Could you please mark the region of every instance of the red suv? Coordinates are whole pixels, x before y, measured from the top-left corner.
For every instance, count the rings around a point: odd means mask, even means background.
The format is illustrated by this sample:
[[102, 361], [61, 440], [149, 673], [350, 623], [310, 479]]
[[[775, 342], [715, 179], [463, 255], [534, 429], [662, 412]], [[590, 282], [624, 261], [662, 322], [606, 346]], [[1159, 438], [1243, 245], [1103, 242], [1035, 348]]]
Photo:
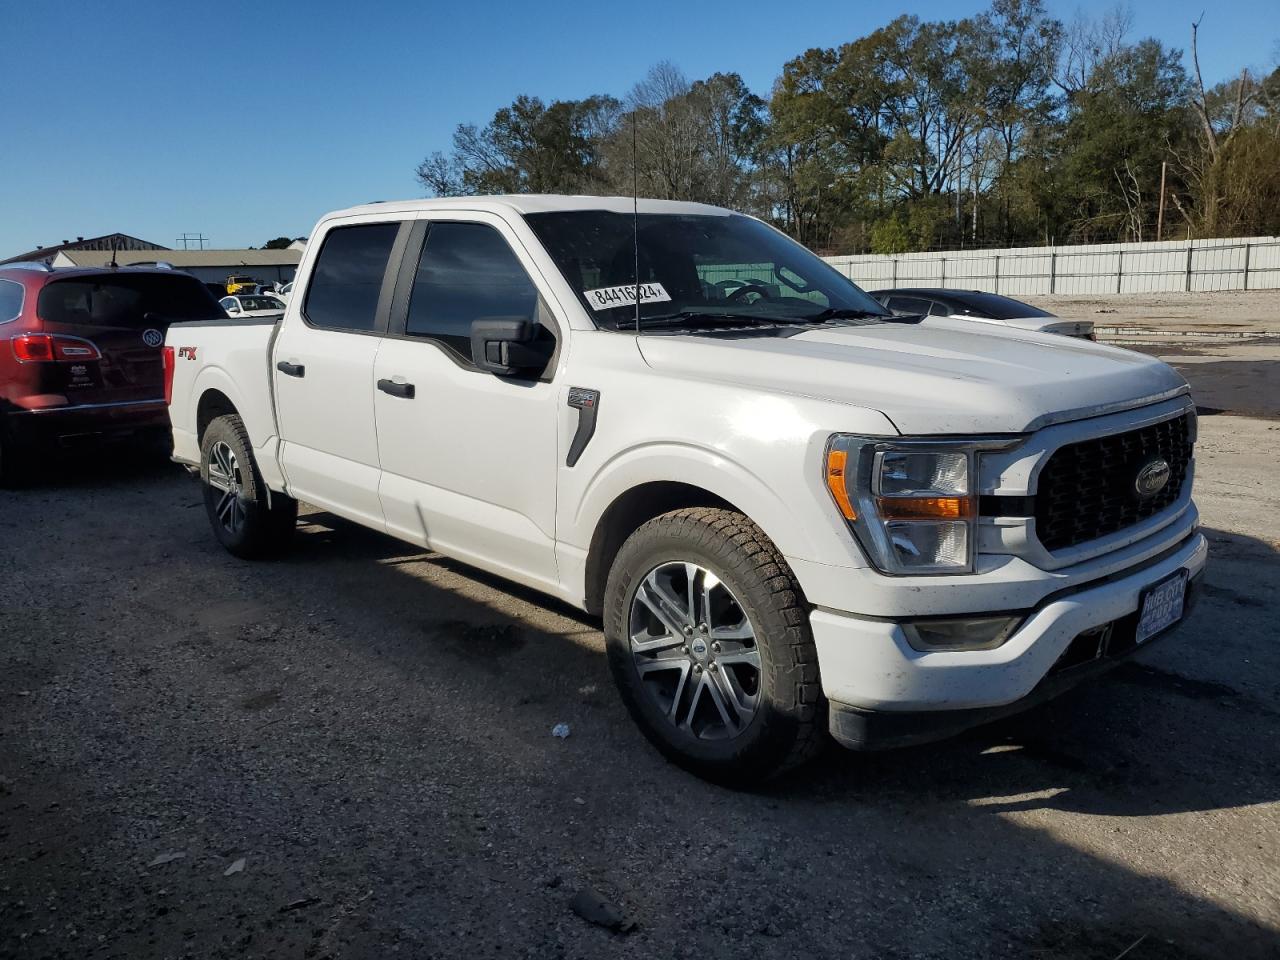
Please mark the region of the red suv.
[[165, 268], [92, 268], [53, 269], [42, 264], [0, 265], [0, 482], [12, 480], [42, 453], [80, 441], [150, 433], [161, 437], [168, 432], [162, 345], [170, 321], [226, 317], [203, 284], [191, 275]]

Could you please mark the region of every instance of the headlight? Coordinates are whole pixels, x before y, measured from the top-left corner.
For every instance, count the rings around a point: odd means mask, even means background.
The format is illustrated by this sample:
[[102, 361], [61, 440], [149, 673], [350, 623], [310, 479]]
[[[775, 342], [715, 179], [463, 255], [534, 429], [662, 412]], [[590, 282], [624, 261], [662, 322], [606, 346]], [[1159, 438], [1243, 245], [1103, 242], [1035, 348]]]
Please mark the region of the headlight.
[[1008, 441], [905, 441], [837, 435], [829, 442], [826, 454], [826, 483], [841, 512], [873, 562], [882, 572], [899, 575], [972, 573], [978, 508], [977, 449], [1008, 446]]

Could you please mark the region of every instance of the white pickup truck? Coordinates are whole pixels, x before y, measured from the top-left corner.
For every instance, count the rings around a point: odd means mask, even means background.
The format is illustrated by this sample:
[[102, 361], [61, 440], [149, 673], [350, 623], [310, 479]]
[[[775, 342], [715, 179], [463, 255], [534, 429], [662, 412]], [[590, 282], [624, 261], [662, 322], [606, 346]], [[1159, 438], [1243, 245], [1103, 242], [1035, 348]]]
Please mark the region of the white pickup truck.
[[894, 316], [820, 259], [761, 221], [705, 205], [633, 199], [521, 196], [382, 203], [331, 213], [316, 225], [283, 319], [263, 322], [229, 320], [171, 324], [165, 356], [176, 459], [199, 469], [213, 532], [233, 554], [254, 558], [284, 546], [300, 501], [532, 587], [603, 617], [610, 667], [632, 717], [661, 752], [690, 770], [719, 782], [756, 782], [806, 759], [831, 735], [850, 748], [889, 747], [938, 737], [1033, 704], [1113, 664], [1184, 618], [1208, 552], [1191, 496], [1196, 417], [1186, 383], [1167, 365], [1130, 351], [1028, 331], [932, 328], [915, 317]]

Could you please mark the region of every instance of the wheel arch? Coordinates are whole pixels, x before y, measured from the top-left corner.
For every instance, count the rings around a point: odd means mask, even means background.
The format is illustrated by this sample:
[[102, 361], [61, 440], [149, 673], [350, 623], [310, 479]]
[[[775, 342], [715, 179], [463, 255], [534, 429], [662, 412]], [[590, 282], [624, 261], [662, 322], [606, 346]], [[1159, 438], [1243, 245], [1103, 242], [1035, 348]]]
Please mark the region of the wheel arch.
[[226, 415], [238, 415], [239, 411], [229, 396], [217, 387], [208, 387], [201, 394], [196, 407], [196, 434], [198, 441], [202, 443], [205, 431], [211, 422], [218, 417]]
[[616, 497], [602, 513], [592, 534], [585, 567], [585, 607], [592, 615], [601, 613], [606, 582], [615, 557], [628, 537], [646, 522], [665, 513], [686, 507], [713, 506], [743, 512], [733, 503], [702, 487], [681, 481], [649, 481], [630, 488]]

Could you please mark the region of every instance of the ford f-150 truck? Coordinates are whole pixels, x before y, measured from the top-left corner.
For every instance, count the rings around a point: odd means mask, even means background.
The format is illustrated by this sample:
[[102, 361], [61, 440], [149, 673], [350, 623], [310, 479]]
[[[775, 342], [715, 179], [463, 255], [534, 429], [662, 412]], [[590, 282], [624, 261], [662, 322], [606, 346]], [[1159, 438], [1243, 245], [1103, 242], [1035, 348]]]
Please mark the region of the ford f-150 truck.
[[628, 709], [649, 740], [672, 761], [718, 782], [756, 782], [808, 758], [828, 736], [859, 750], [925, 741], [1033, 704], [1113, 664], [1184, 619], [1207, 556], [1191, 496], [1196, 417], [1186, 383], [1165, 363], [1122, 349], [1035, 332], [930, 327], [918, 317], [894, 316], [830, 266], [761, 220], [700, 204], [627, 199], [519, 196], [372, 204], [326, 215], [315, 228], [283, 318], [172, 324], [165, 356], [176, 459], [198, 468], [212, 531], [231, 553], [250, 559], [280, 549], [295, 526], [298, 500], [550, 594], [603, 618], [610, 668]]

